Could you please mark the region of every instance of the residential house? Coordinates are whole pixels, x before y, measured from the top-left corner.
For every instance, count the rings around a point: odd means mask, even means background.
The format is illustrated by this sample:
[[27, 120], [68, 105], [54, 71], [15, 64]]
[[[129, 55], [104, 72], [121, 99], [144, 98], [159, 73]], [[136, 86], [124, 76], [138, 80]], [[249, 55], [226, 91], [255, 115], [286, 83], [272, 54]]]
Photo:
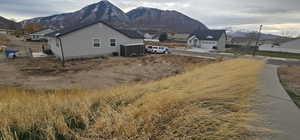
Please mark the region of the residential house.
[[101, 21], [97, 21], [92, 23], [78, 26], [48, 34], [49, 38], [48, 44], [52, 51], [58, 58], [71, 59], [77, 58], [94, 57], [114, 54], [116, 53], [120, 54], [120, 46], [128, 46], [128, 44], [144, 44], [144, 38], [141, 34], [136, 31], [131, 30], [117, 29], [110, 25], [106, 23]]
[[43, 29], [39, 31], [34, 32], [30, 34], [29, 35], [29, 40], [36, 41], [47, 41], [47, 37], [44, 35], [51, 33], [55, 31], [55, 30], [47, 28], [48, 29]]
[[225, 30], [198, 30], [193, 33], [192, 33], [188, 39], [187, 43], [189, 48], [198, 48], [210, 50], [225, 50], [226, 42], [227, 35]]
[[144, 36], [144, 41], [149, 42], [159, 42], [159, 36], [160, 35], [156, 34], [145, 33]]

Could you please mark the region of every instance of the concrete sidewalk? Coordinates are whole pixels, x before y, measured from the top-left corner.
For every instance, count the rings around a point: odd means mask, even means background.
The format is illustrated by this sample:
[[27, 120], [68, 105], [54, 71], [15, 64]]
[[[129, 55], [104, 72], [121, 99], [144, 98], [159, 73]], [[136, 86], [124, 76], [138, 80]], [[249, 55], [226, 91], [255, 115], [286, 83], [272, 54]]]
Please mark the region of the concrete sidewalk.
[[274, 132], [270, 137], [271, 140], [300, 140], [300, 110], [294, 103], [283, 88], [279, 80], [277, 73], [277, 66], [273, 65], [267, 64], [264, 71], [262, 75], [261, 92], [258, 100], [259, 104], [257, 107], [258, 114], [263, 116], [263, 121], [261, 122], [263, 126], [274, 130]]

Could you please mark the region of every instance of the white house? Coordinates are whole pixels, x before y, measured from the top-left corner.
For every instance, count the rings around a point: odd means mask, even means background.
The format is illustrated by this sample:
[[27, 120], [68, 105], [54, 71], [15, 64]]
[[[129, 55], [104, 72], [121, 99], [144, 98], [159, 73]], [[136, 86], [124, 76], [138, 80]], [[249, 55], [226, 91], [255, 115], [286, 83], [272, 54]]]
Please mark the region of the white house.
[[159, 35], [152, 34], [148, 33], [147, 33], [145, 34], [144, 35], [144, 41], [149, 42], [159, 42], [159, 38], [158, 40], [159, 36]]
[[34, 41], [38, 41], [47, 40], [47, 37], [44, 35], [51, 33], [55, 31], [56, 30], [50, 29], [42, 29], [42, 30], [34, 32], [30, 34], [29, 33], [30, 40]]
[[98, 21], [93, 23], [67, 29], [48, 34], [49, 38], [48, 44], [54, 54], [59, 58], [69, 59], [89, 57], [94, 57], [106, 55], [110, 55], [115, 52], [118, 52], [120, 55], [120, 45], [125, 46], [129, 44], [139, 44], [144, 43], [143, 38], [144, 40], [144, 36], [135, 31], [129, 30], [117, 29], [104, 22]]
[[197, 30], [189, 36], [187, 43], [189, 48], [199, 48], [209, 50], [225, 50], [226, 42], [227, 35], [225, 30]]
[[277, 44], [264, 44], [260, 46], [259, 45], [259, 50], [264, 51], [282, 52], [295, 53], [300, 53], [300, 38], [298, 38], [285, 42]]

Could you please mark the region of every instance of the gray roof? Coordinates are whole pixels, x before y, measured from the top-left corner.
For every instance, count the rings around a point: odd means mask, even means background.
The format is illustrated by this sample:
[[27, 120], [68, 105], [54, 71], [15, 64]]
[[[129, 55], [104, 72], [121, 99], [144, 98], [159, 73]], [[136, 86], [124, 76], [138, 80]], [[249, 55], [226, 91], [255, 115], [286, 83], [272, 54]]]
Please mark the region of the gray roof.
[[195, 35], [199, 40], [211, 40], [215, 41], [220, 39], [223, 34], [227, 35], [226, 34], [226, 31], [224, 30], [198, 30], [194, 32], [189, 36], [191, 37]]
[[55, 32], [55, 30], [48, 28], [43, 28], [45, 29], [41, 29], [41, 30], [30, 33], [31, 34], [46, 34], [46, 35], [51, 33], [54, 32]]
[[54, 32], [46, 35], [46, 36], [53, 37], [58, 37], [63, 36], [68, 34], [82, 29], [93, 25], [96, 24], [101, 23], [113, 29], [130, 38], [137, 39], [144, 39], [143, 35], [136, 31], [132, 30], [122, 29], [118, 29], [107, 23], [102, 21], [97, 21], [95, 22], [90, 23], [86, 24], [82, 24], [77, 26], [75, 26], [68, 28], [63, 29], [59, 31]]

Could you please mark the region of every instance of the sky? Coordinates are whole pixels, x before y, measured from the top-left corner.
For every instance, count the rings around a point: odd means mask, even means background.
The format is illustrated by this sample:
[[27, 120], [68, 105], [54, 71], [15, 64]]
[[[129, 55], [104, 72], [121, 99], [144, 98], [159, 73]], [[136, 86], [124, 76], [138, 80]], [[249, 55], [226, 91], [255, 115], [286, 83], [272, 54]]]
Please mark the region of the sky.
[[[176, 10], [191, 17], [200, 21], [212, 29], [227, 29], [231, 30], [254, 31], [258, 30], [260, 24], [264, 25], [263, 28], [263, 32], [281, 35], [297, 36], [300, 35], [300, 0], [110, 0], [110, 2], [121, 8], [125, 13], [132, 9], [143, 6], [144, 7], [148, 7], [157, 8], [165, 10]], [[0, 0], [0, 15], [9, 19], [14, 19], [18, 21], [35, 17], [48, 16], [50, 15], [76, 11], [90, 4], [98, 2], [101, 0]]]

